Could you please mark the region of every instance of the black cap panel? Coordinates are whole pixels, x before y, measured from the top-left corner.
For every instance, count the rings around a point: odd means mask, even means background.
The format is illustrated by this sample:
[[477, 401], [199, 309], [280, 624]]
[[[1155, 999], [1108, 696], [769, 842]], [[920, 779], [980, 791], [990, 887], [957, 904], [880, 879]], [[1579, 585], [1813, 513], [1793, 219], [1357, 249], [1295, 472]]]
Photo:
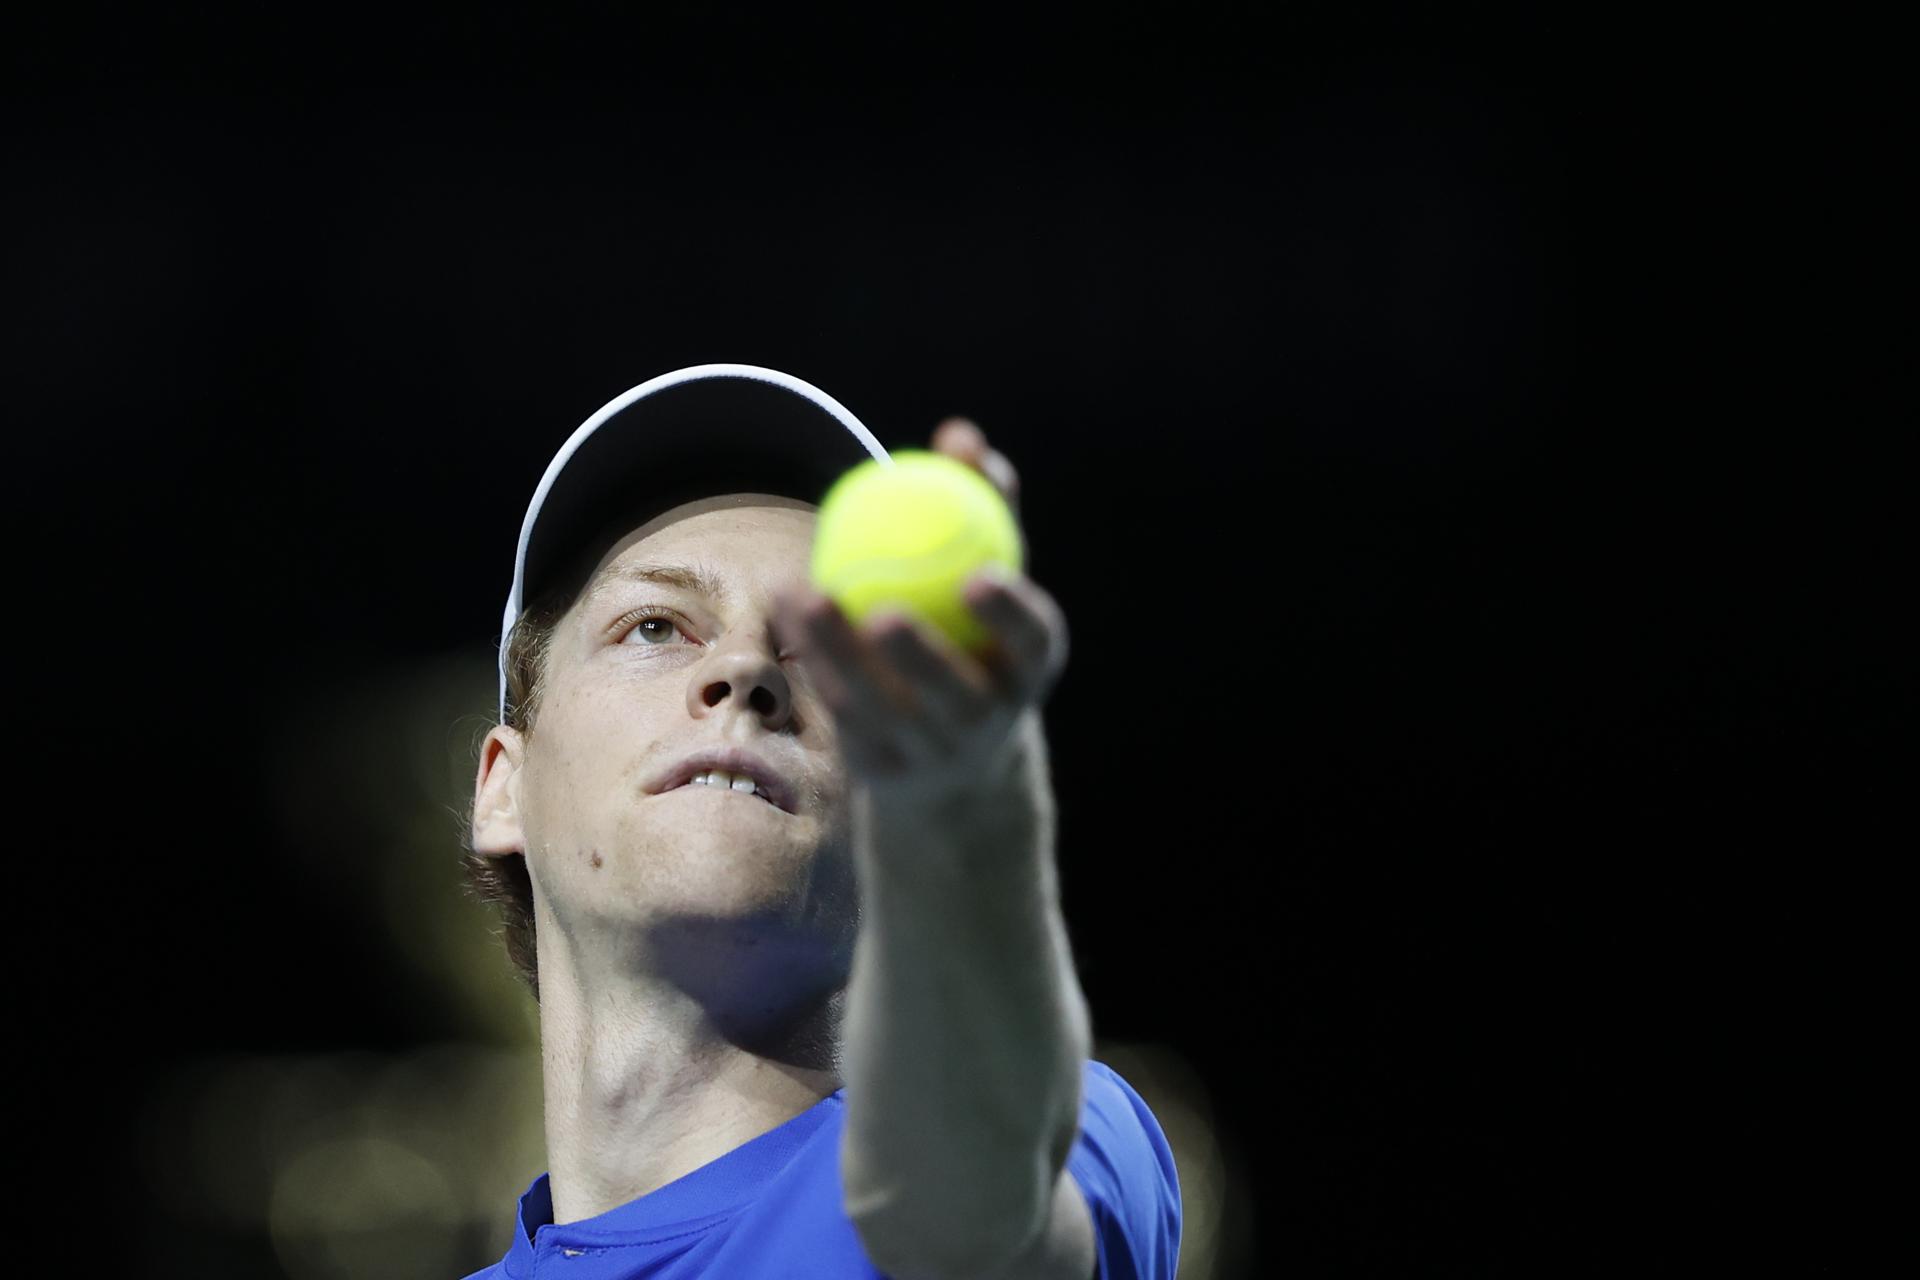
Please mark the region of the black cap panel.
[[521, 589], [523, 607], [560, 587], [571, 597], [607, 546], [645, 521], [688, 501], [733, 492], [764, 492], [818, 503], [839, 474], [871, 455], [839, 419], [804, 396], [774, 384], [738, 377], [711, 377], [676, 384], [642, 397], [603, 422], [579, 444], [542, 500], [527, 546]]

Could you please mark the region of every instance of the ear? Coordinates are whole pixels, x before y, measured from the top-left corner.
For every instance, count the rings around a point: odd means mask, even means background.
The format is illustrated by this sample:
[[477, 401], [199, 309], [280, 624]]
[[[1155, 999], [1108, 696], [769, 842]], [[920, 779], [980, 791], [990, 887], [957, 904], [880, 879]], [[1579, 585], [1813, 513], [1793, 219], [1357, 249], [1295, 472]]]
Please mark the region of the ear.
[[475, 798], [471, 831], [474, 852], [489, 856], [525, 855], [525, 839], [518, 798], [519, 773], [524, 760], [524, 741], [519, 731], [506, 726], [497, 726], [489, 732], [481, 748], [475, 783]]

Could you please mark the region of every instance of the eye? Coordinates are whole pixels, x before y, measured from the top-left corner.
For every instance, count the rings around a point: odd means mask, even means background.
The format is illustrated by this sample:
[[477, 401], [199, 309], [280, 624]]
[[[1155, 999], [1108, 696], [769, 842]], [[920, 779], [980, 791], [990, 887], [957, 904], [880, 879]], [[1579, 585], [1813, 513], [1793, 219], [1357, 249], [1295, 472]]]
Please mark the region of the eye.
[[655, 606], [646, 606], [622, 616], [610, 629], [620, 636], [619, 643], [626, 644], [634, 636], [642, 637], [635, 647], [665, 647], [670, 633], [679, 633], [684, 637], [678, 618], [671, 611]]

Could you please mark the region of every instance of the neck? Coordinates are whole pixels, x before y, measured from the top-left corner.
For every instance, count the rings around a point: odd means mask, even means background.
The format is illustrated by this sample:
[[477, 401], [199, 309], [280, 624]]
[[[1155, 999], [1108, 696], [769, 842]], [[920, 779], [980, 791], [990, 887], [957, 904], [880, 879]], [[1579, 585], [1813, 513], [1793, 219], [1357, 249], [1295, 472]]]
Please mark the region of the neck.
[[752, 934], [743, 922], [705, 920], [650, 928], [636, 947], [631, 930], [566, 931], [544, 918], [539, 921], [540, 1014], [549, 1182], [556, 1224], [592, 1217], [658, 1189], [801, 1114], [841, 1087], [838, 1042], [848, 958], [821, 955], [814, 940]]

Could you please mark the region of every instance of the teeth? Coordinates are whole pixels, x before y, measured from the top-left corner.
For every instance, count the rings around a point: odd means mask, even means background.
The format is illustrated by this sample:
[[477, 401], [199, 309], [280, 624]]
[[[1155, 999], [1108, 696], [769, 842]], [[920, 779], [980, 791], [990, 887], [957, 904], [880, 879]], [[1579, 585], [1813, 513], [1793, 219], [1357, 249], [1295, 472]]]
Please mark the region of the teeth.
[[754, 794], [771, 803], [771, 797], [747, 775], [734, 775], [721, 770], [714, 770], [696, 775], [688, 785], [702, 785], [726, 788], [739, 792]]

